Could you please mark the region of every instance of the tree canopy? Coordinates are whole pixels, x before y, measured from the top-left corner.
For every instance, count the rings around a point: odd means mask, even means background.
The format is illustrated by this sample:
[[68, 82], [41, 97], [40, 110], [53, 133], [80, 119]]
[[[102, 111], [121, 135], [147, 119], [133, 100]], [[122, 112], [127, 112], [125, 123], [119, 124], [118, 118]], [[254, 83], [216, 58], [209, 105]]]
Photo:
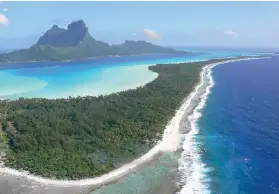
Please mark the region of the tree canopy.
[[108, 172], [134, 159], [147, 152], [160, 139], [167, 124], [180, 106], [183, 100], [192, 90], [199, 81], [201, 68], [207, 64], [225, 60], [209, 60], [211, 61], [175, 64], [162, 64], [149, 67], [149, 69], [159, 74], [158, 78], [142, 87], [105, 96], [93, 97], [89, 96], [73, 98], [52, 100], [40, 98], [28, 99], [20, 99], [13, 101], [0, 101], [1, 110], [5, 109], [5, 117], [1, 117], [3, 129], [6, 133], [9, 143], [9, 149], [7, 153], [5, 162], [7, 166], [20, 169], [25, 169], [33, 173], [48, 177], [75, 179], [97, 176]]

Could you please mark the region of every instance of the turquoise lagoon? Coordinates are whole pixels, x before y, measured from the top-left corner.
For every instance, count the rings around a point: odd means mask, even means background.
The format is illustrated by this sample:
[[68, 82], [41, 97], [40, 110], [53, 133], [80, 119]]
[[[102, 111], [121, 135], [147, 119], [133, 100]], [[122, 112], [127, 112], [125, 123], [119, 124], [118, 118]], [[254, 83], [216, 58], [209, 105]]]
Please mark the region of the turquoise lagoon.
[[241, 52], [211, 51], [207, 51], [191, 50], [192, 54], [151, 54], [131, 56], [115, 56], [98, 58], [78, 61], [58, 62], [43, 62], [21, 63], [0, 64], [0, 99], [6, 99], [13, 100], [21, 97], [28, 98], [47, 98], [51, 99], [81, 96], [95, 96], [108, 94], [138, 87], [143, 85], [155, 79], [157, 74], [147, 69], [149, 65], [162, 64], [206, 60], [216, 58], [224, 58], [247, 55], [258, 55], [258, 53]]

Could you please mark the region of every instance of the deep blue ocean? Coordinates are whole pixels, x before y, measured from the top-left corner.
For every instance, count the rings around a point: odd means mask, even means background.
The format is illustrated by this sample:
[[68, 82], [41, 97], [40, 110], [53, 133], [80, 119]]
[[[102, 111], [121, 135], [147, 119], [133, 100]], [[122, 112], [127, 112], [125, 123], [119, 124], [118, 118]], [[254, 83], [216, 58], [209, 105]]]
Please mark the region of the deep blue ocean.
[[208, 170], [206, 175], [209, 179], [209, 188], [210, 193], [239, 194], [275, 194], [279, 193], [279, 84], [279, 57], [275, 56], [270, 59], [266, 59], [234, 62], [220, 65], [213, 68], [212, 73], [215, 84], [210, 93], [207, 100], [206, 105], [202, 111], [202, 117], [198, 120], [199, 132], [197, 140], [200, 142], [202, 151], [201, 156], [203, 162]]

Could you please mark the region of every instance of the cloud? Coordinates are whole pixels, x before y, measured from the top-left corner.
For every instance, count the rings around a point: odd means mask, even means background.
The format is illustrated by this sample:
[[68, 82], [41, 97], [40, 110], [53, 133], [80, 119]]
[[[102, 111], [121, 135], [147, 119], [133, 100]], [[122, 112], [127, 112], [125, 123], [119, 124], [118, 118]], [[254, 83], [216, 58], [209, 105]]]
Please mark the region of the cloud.
[[155, 40], [159, 38], [159, 34], [155, 32], [152, 30], [148, 29], [144, 29], [144, 32], [146, 36], [150, 39]]
[[8, 8], [4, 8], [4, 10], [3, 8], [4, 12], [8, 11]]
[[224, 30], [223, 32], [225, 35], [233, 38], [237, 36], [237, 33], [233, 31], [230, 29], [228, 30]]
[[4, 15], [0, 13], [0, 24], [7, 25], [8, 25], [8, 18]]

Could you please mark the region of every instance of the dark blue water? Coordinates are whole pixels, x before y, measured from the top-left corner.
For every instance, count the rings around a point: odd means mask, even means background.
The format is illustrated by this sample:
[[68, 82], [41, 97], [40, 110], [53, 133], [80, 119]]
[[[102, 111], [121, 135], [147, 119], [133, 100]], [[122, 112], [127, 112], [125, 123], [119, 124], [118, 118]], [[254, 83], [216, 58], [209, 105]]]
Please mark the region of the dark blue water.
[[211, 179], [210, 186], [211, 193], [238, 194], [246, 193], [249, 194], [274, 194], [279, 193], [279, 84], [279, 57], [274, 57], [271, 59], [266, 59], [236, 62], [225, 64], [218, 66], [213, 69], [213, 76], [215, 84], [209, 97], [206, 106], [203, 111], [203, 115], [199, 121], [201, 142], [203, 146], [204, 152], [202, 155], [203, 162], [212, 170], [206, 174]]

